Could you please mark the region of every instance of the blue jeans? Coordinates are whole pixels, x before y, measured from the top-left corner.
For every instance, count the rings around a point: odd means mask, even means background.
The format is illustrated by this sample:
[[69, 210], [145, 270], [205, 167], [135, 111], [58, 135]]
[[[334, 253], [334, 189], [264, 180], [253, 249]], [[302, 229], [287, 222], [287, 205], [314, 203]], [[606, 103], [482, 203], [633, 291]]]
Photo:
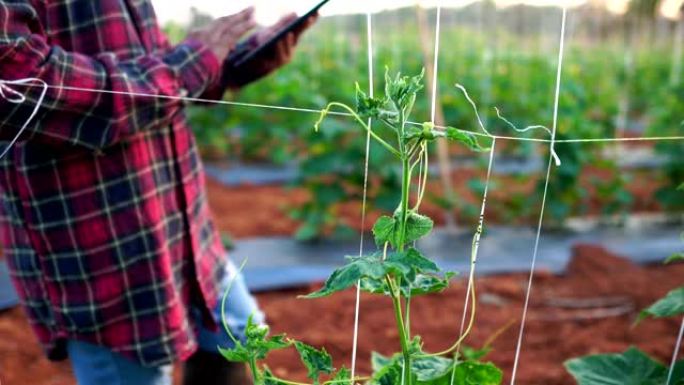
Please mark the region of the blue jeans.
[[[68, 342], [67, 348], [75, 375], [79, 385], [172, 385], [172, 366], [156, 367], [144, 367], [123, 357], [107, 348], [73, 340]], [[250, 315], [254, 315], [254, 321], [258, 323], [264, 323], [264, 315], [259, 309], [255, 300], [249, 292], [241, 275], [237, 275], [234, 266], [230, 265], [222, 286], [222, 293], [226, 290], [231, 280], [235, 279], [226, 304], [226, 317], [229, 327], [237, 339], [243, 339], [245, 326]], [[210, 331], [200, 326], [197, 337], [199, 348], [204, 351], [217, 352], [217, 346], [228, 347], [233, 346], [232, 340], [221, 326], [217, 332]], [[221, 325], [220, 301], [213, 313], [216, 322]]]

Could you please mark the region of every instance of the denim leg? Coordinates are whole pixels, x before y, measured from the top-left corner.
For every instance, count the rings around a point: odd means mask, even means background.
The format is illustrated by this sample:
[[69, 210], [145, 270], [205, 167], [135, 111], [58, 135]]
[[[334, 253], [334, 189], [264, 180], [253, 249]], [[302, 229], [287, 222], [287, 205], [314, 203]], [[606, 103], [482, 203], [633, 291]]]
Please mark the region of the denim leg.
[[123, 357], [107, 348], [73, 340], [68, 342], [67, 347], [76, 379], [79, 385], [172, 385], [172, 379], [171, 374], [172, 370], [170, 366], [152, 368], [144, 367]]
[[[221, 285], [222, 293], [226, 292], [232, 281], [232, 286], [226, 302], [226, 307], [225, 311], [227, 324], [233, 335], [240, 341], [244, 341], [244, 331], [250, 316], [253, 316], [253, 322], [257, 324], [263, 324], [266, 318], [259, 308], [255, 299], [250, 293], [246, 285], [243, 277], [237, 270], [233, 264], [229, 262], [224, 281]], [[214, 332], [202, 327], [199, 328], [198, 335], [198, 343], [201, 350], [209, 352], [218, 352], [217, 347], [230, 348], [235, 345], [224, 329], [222, 320], [221, 309], [221, 303], [220, 299], [213, 313], [215, 320], [219, 326], [218, 332]]]

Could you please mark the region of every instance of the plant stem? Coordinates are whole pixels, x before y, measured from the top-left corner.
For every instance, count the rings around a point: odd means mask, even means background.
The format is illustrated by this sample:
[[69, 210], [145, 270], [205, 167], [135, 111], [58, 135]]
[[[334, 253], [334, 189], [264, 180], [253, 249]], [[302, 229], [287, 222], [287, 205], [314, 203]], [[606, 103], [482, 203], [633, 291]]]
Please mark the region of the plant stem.
[[242, 272], [247, 263], [247, 259], [245, 259], [240, 266], [236, 274], [230, 281], [221, 301], [221, 317], [222, 325], [226, 333], [234, 344], [237, 346], [239, 342], [230, 329], [227, 321], [226, 312], [226, 305], [227, 299], [232, 289], [234, 283], [237, 278]]
[[401, 153], [375, 133], [352, 108], [342, 103], [332, 102], [323, 110], [319, 119], [315, 125], [316, 129], [317, 129], [333, 107], [338, 107], [343, 109], [349, 112], [375, 140], [397, 157], [401, 157]]
[[403, 359], [402, 375], [404, 379], [404, 383], [399, 385], [411, 385], [411, 357], [409, 335], [408, 337], [402, 313], [401, 294], [396, 288], [393, 281], [390, 277], [387, 277], [387, 281], [390, 291], [393, 304], [396, 322], [399, 333]]
[[399, 252], [403, 252], [405, 248], [407, 225], [410, 195], [411, 179], [410, 160], [405, 153], [402, 162], [402, 183], [401, 218], [401, 228], [399, 244]]
[[254, 357], [250, 357], [250, 359], [248, 363], [251, 371], [254, 384], [255, 385], [261, 385], [261, 380], [257, 366], [256, 358]]

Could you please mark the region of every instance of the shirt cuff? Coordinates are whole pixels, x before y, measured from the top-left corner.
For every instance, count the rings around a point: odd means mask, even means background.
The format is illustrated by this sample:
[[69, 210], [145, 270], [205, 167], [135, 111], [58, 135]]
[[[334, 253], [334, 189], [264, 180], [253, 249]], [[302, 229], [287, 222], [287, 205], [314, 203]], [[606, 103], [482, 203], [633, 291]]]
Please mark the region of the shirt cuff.
[[185, 94], [189, 97], [197, 97], [201, 95], [208, 89], [212, 88], [219, 83], [221, 75], [221, 64], [216, 56], [210, 48], [204, 44], [195, 40], [189, 39], [176, 46], [170, 56], [177, 56], [174, 60], [175, 67], [180, 80], [180, 94]]

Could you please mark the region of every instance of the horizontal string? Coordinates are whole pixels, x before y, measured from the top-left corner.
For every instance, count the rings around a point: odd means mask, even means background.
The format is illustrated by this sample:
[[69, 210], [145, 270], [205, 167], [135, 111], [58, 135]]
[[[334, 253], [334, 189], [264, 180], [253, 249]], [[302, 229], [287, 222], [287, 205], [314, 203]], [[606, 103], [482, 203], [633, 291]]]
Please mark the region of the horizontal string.
[[[251, 103], [178, 96], [148, 94], [146, 93], [134, 93], [128, 92], [66, 86], [48, 85], [48, 88], [71, 91], [121, 95], [140, 97], [155, 98], [206, 104], [226, 105], [240, 107], [256, 108], [285, 111], [319, 114], [323, 111], [319, 109], [291, 107], [267, 104]], [[684, 135], [679, 136], [638, 137], [630, 138], [596, 138], [555, 140], [554, 143], [592, 143], [615, 142], [635, 142], [658, 141], [675, 141], [684, 140]], [[505, 140], [526, 142], [551, 143], [551, 139], [543, 139], [496, 135], [459, 129], [459, 131], [477, 136], [500, 140]], [[353, 115], [349, 113], [341, 112], [330, 112], [329, 115], [349, 117]], [[30, 87], [42, 87], [42, 85], [32, 84], [24, 84], [21, 86]], [[418, 126], [422, 126], [422, 123], [414, 122], [407, 123]], [[435, 127], [439, 129], [445, 129], [448, 127], [440, 126]]]

